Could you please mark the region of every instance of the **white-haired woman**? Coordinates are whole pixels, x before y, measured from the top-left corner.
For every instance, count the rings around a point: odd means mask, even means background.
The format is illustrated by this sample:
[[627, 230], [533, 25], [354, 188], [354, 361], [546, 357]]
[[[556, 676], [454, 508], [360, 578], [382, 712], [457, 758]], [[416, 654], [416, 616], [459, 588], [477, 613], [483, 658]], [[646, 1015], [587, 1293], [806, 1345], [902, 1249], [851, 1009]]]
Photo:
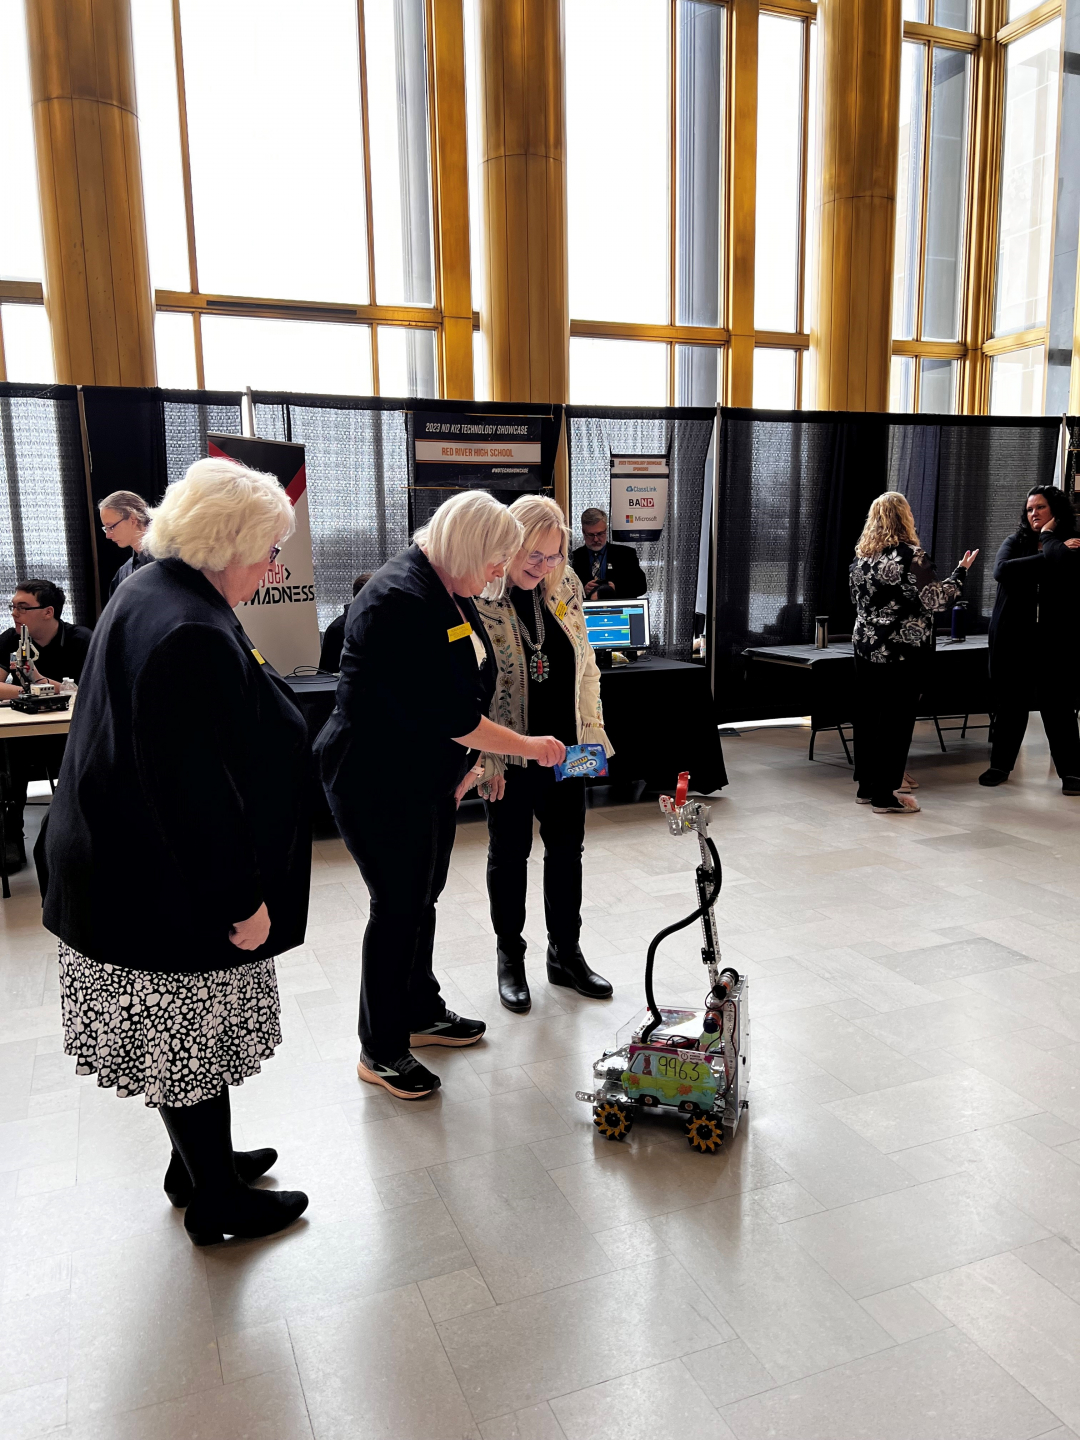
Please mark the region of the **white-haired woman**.
[[[601, 743], [609, 756], [613, 751], [603, 727], [599, 672], [587, 634], [581, 580], [567, 565], [569, 533], [558, 505], [543, 496], [524, 496], [508, 507], [523, 527], [523, 540], [508, 566], [504, 583], [492, 588], [477, 606], [497, 658], [499, 680], [491, 704], [490, 717], [519, 736], [550, 732], [565, 744]], [[548, 938], [547, 971], [549, 983], [570, 987], [591, 998], [608, 998], [613, 986], [589, 966], [580, 949], [583, 851], [586, 807], [584, 778], [554, 779], [554, 773], [503, 747], [487, 746], [484, 763], [489, 839], [487, 878], [491, 917], [497, 940], [497, 975], [501, 1004], [515, 1012], [527, 1012], [532, 1002], [525, 971], [527, 862], [532, 846], [534, 816], [544, 845], [544, 902]]]
[[311, 767], [305, 725], [286, 688], [248, 640], [232, 607], [251, 595], [294, 524], [290, 502], [277, 480], [225, 459], [198, 461], [167, 491], [145, 542], [157, 561], [124, 583], [102, 614], [90, 647], [45, 841], [44, 923], [59, 939], [65, 1052], [76, 1057], [78, 1074], [97, 1074], [99, 1084], [159, 1109], [174, 1147], [164, 1187], [174, 1204], [187, 1206], [185, 1225], [195, 1244], [275, 1233], [293, 1222], [308, 1205], [303, 1193], [249, 1188], [278, 1158], [273, 1150], [233, 1153], [228, 1087], [256, 1073], [281, 1040], [274, 956], [304, 941], [311, 863], [306, 801]]
[[144, 546], [145, 535], [150, 523], [151, 513], [146, 501], [136, 493], [125, 490], [111, 492], [99, 505], [99, 515], [103, 532], [107, 538], [120, 548], [130, 547], [132, 553], [120, 566], [110, 581], [109, 595], [114, 594], [119, 585], [144, 565], [153, 561], [154, 557]]
[[965, 575], [979, 553], [968, 551], [948, 578], [938, 582], [932, 562], [921, 547], [909, 503], [900, 492], [886, 492], [872, 501], [850, 570], [850, 594], [857, 611], [853, 633], [855, 673], [855, 756], [858, 784], [857, 803], [871, 804], [875, 813], [910, 814], [921, 808], [911, 795], [900, 792], [920, 694], [924, 686], [926, 661], [934, 646], [933, 614], [947, 608], [962, 595]]
[[435, 904], [446, 882], [460, 798], [478, 777], [475, 752], [492, 749], [520, 755], [550, 767], [564, 758], [564, 744], [551, 736], [526, 737], [494, 723], [486, 716], [494, 688], [495, 658], [472, 598], [500, 576], [519, 545], [522, 527], [512, 514], [485, 491], [464, 491], [444, 503], [414, 538], [416, 542], [374, 574], [348, 611], [335, 709], [315, 744], [323, 781], [339, 831], [359, 867], [371, 896], [365, 935], [358, 1030], [361, 1042], [358, 1076], [404, 1100], [422, 1100], [440, 1086], [440, 1079], [412, 1056], [412, 1047], [472, 1045], [482, 1038], [486, 1025], [448, 1011], [433, 971]]

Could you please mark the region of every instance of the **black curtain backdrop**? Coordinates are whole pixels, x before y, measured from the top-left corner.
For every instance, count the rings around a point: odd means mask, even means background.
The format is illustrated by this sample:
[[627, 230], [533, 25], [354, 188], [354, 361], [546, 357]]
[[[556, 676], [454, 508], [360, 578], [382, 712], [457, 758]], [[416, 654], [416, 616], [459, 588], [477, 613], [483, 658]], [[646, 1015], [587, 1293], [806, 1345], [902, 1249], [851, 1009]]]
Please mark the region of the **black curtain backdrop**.
[[[828, 612], [834, 635], [851, 628], [846, 572], [868, 503], [885, 488], [900, 488], [910, 498], [924, 543], [945, 572], [969, 546], [984, 551], [968, 582], [971, 629], [985, 629], [995, 594], [991, 563], [1031, 484], [1055, 481], [1060, 422], [1055, 418], [892, 416], [818, 412], [759, 412], [722, 409], [717, 470], [718, 543], [710, 638], [721, 711], [728, 718], [751, 718], [743, 691], [742, 651], [750, 644], [811, 642], [814, 615]], [[97, 532], [96, 504], [113, 489], [129, 487], [153, 502], [206, 450], [206, 432], [241, 433], [240, 393], [84, 387], [89, 477], [85, 466], [76, 387], [1, 383], [0, 400], [0, 598], [31, 573], [58, 581], [69, 595], [67, 617], [90, 624], [95, 617], [94, 546], [96, 541], [102, 600], [124, 554]], [[439, 492], [412, 492], [406, 414], [415, 409], [480, 413], [549, 413], [553, 407], [425, 400], [256, 393], [256, 426], [262, 436], [305, 443], [320, 622], [324, 626], [350, 598], [354, 575], [375, 568], [403, 547]], [[671, 453], [671, 493], [664, 539], [640, 554], [648, 577], [658, 651], [679, 659], [689, 655], [705, 462], [715, 414], [710, 408], [632, 410], [568, 406], [571, 524], [588, 505], [609, 506], [609, 453]], [[1080, 453], [1080, 418], [1071, 417], [1065, 488], [1073, 485]]]
[[[153, 388], [83, 387], [91, 491], [95, 508], [110, 493], [119, 489], [133, 490], [153, 506], [160, 501], [168, 484], [181, 477], [192, 462], [207, 455], [206, 433], [240, 433], [240, 397], [237, 393], [172, 391]], [[110, 580], [130, 554], [99, 533], [97, 542], [101, 605], [107, 601]]]
[[991, 572], [997, 548], [1016, 523], [1025, 493], [1033, 484], [1054, 482], [1060, 423], [1056, 418], [902, 416], [848, 412], [759, 412], [721, 408], [719, 434], [715, 579], [709, 642], [718, 712], [725, 719], [766, 718], [771, 712], [748, 690], [743, 653], [748, 646], [813, 643], [815, 616], [828, 614], [831, 635], [850, 634], [854, 617], [848, 590], [848, 569], [870, 502], [886, 489], [897, 489], [909, 497], [923, 544], [934, 557], [940, 573], [949, 573], [967, 548], [982, 551], [966, 585], [971, 632], [986, 631], [996, 591]]
[[[91, 626], [95, 620], [93, 553], [76, 388], [72, 386], [42, 386], [0, 382], [0, 600], [5, 606], [19, 580], [46, 578], [60, 585], [68, 598], [63, 618]], [[11, 620], [0, 610], [0, 626]]]
[[706, 459], [716, 423], [713, 408], [630, 409], [606, 407], [567, 406], [566, 413], [570, 479], [569, 491], [570, 523], [574, 546], [581, 546], [580, 515], [587, 507], [610, 508], [610, 454], [669, 454], [669, 489], [666, 521], [659, 540], [634, 547], [647, 579], [654, 653], [678, 660], [691, 659]]

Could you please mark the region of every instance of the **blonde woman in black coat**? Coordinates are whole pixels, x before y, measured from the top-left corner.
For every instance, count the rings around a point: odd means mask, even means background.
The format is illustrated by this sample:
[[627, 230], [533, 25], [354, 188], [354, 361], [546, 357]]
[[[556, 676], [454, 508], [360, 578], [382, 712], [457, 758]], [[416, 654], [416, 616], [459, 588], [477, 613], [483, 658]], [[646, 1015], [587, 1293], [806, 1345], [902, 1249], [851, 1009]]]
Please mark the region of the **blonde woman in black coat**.
[[245, 634], [232, 607], [250, 597], [293, 526], [291, 502], [276, 479], [222, 459], [199, 461], [166, 492], [145, 541], [156, 560], [123, 583], [105, 609], [91, 642], [45, 840], [44, 923], [58, 938], [64, 1049], [76, 1059], [76, 1072], [159, 1110], [174, 1147], [164, 1187], [174, 1204], [187, 1206], [185, 1225], [194, 1244], [217, 1243], [227, 1234], [253, 1239], [284, 1229], [307, 1208], [306, 1194], [249, 1188], [278, 1158], [273, 1150], [233, 1154], [228, 1087], [256, 1074], [281, 1040], [274, 956], [301, 944], [305, 935], [311, 851], [306, 802], [310, 765], [306, 726], [289, 693]]

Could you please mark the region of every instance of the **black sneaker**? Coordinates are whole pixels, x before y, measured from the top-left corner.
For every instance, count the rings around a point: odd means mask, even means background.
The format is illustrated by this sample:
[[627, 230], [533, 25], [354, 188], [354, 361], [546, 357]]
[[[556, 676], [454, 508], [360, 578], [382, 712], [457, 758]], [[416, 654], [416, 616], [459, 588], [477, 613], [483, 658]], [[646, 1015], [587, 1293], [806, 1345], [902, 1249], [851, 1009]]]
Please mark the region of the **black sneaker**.
[[430, 1026], [412, 1033], [410, 1037], [410, 1047], [417, 1048], [428, 1046], [461, 1047], [473, 1045], [483, 1037], [486, 1031], [486, 1023], [480, 1020], [464, 1018], [447, 1009], [444, 1017]]
[[363, 1047], [357, 1069], [358, 1077], [369, 1083], [380, 1085], [397, 1098], [405, 1100], [417, 1100], [425, 1098], [441, 1086], [440, 1078], [428, 1070], [408, 1052], [391, 1063], [375, 1060]]
[[1080, 796], [1080, 777], [1072, 776], [1066, 776], [1062, 783], [1062, 793], [1066, 796]]

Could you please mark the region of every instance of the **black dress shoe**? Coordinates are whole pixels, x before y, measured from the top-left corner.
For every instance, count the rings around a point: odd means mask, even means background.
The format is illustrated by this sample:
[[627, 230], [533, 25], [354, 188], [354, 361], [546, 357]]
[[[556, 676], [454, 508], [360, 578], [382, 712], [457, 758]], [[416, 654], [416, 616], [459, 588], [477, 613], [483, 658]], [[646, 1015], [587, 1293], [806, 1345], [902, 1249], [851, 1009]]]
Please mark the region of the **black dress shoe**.
[[990, 787], [996, 787], [1008, 780], [1010, 772], [991, 767], [981, 774], [978, 778], [978, 783], [983, 786]]
[[227, 1234], [244, 1239], [262, 1238], [280, 1232], [293, 1223], [307, 1209], [308, 1197], [304, 1192], [255, 1190], [238, 1184], [234, 1190], [218, 1195], [196, 1194], [188, 1206], [184, 1224], [193, 1245], [202, 1246], [221, 1243]]
[[497, 972], [500, 1001], [505, 1008], [516, 1013], [526, 1013], [531, 1007], [531, 997], [525, 973], [524, 952], [512, 953], [500, 946], [497, 949]]
[[[186, 1166], [180, 1156], [173, 1150], [163, 1187], [171, 1203], [178, 1208], [186, 1208], [192, 1201], [194, 1188]], [[249, 1185], [272, 1168], [278, 1158], [278, 1152], [270, 1147], [250, 1152], [233, 1152], [233, 1160], [237, 1176], [244, 1184]]]
[[572, 952], [566, 951], [559, 953], [550, 944], [547, 951], [547, 976], [550, 983], [568, 987], [589, 998], [610, 998], [613, 988], [611, 983], [590, 968], [581, 951], [580, 946], [576, 946]]

